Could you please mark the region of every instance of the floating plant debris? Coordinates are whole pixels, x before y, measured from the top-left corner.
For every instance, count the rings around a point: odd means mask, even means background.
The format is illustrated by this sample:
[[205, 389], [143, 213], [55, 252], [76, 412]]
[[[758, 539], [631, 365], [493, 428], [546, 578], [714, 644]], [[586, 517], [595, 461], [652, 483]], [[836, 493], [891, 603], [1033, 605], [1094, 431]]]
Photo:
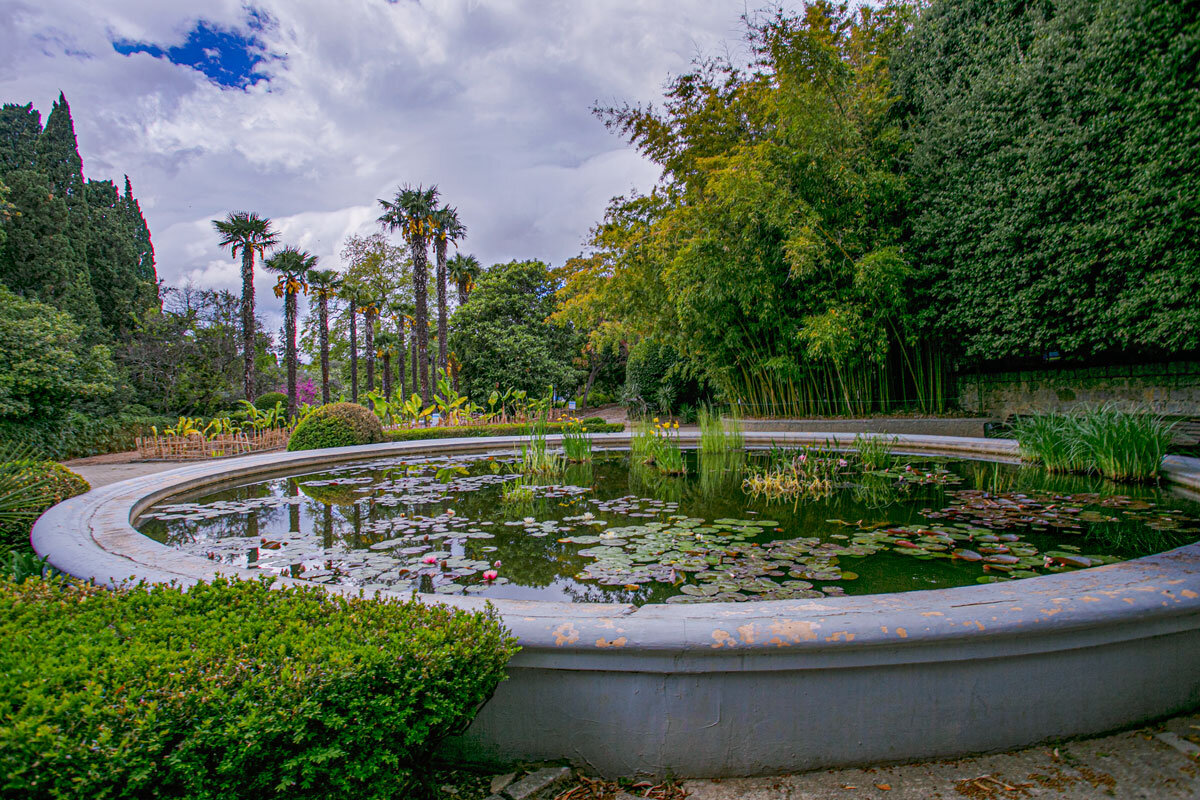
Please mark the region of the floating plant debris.
[[[889, 468], [865, 472], [840, 454], [811, 451], [787, 455], [801, 471], [818, 458], [832, 459], [827, 490], [776, 500], [743, 492], [743, 475], [766, 472], [781, 456], [751, 450], [736, 461], [699, 458], [688, 452], [687, 476], [646, 481], [623, 454], [597, 452], [591, 464], [555, 477], [519, 476], [512, 452], [438, 458], [377, 459], [287, 478], [276, 478], [155, 506], [137, 521], [143, 531], [187, 552], [225, 564], [317, 582], [362, 589], [577, 601], [697, 603], [790, 600], [1009, 581], [1106, 564], [1200, 539], [1195, 505], [1155, 488], [1116, 489], [1091, 478], [1055, 476], [1016, 466], [896, 458]], [[520, 503], [502, 503], [503, 487], [519, 479], [528, 490]]]

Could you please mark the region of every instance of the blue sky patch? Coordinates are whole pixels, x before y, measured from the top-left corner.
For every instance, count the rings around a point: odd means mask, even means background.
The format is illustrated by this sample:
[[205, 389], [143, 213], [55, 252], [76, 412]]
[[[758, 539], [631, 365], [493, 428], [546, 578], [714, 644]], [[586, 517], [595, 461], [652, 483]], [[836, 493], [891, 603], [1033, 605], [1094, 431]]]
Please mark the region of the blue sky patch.
[[211, 81], [223, 87], [243, 89], [267, 76], [257, 70], [268, 59], [263, 50], [263, 45], [256, 33], [265, 27], [267, 20], [259, 12], [250, 11], [249, 34], [221, 29], [204, 20], [199, 20], [181, 45], [165, 48], [153, 43], [124, 40], [113, 41], [113, 48], [121, 54], [147, 53], [157, 58], [165, 58], [174, 64], [190, 67], [202, 73]]

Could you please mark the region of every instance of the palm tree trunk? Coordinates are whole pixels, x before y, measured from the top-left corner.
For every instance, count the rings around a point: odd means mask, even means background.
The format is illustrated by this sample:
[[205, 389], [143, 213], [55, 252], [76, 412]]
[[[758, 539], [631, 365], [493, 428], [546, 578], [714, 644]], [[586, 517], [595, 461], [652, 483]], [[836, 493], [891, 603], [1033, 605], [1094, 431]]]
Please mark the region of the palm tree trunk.
[[426, 242], [424, 236], [414, 236], [412, 245], [416, 325], [415, 326], [418, 374], [420, 383], [420, 393], [424, 403], [429, 404], [431, 400], [428, 346], [428, 319], [427, 296], [428, 270]]
[[382, 358], [382, 391], [386, 399], [391, 396], [391, 366], [390, 364], [391, 354], [390, 350], [384, 350]]
[[397, 369], [399, 394], [402, 399], [406, 399], [405, 385], [406, 381], [405, 375], [406, 371], [406, 356], [407, 348], [405, 342], [403, 320], [397, 322], [398, 348]]
[[353, 301], [349, 309], [350, 317], [350, 329], [351, 347], [350, 351], [351, 363], [351, 402], [358, 403], [358, 347], [356, 313]]
[[418, 346], [416, 328], [414, 325], [411, 335], [411, 345], [410, 349], [412, 374], [411, 381], [412, 383], [411, 394], [418, 394]]
[[255, 321], [255, 304], [253, 280], [254, 248], [243, 245], [242, 252], [242, 287], [241, 318], [243, 338], [243, 371], [244, 393], [246, 401], [254, 402]]
[[[364, 313], [364, 346], [366, 353], [366, 377], [368, 394], [375, 390], [375, 362], [374, 333], [374, 307], [368, 304]], [[369, 399], [367, 405], [374, 406]]]
[[325, 406], [330, 403], [329, 376], [328, 315], [328, 298], [323, 295], [319, 298], [320, 343], [321, 355], [322, 385], [322, 402]]
[[458, 307], [460, 308], [467, 303], [468, 295], [465, 282], [458, 282], [457, 285]]
[[295, 292], [288, 290], [285, 296], [285, 323], [287, 374], [288, 404], [288, 418], [294, 418], [297, 412], [297, 372], [296, 327], [297, 299]]
[[437, 294], [438, 312], [437, 334], [438, 338], [438, 368], [444, 372], [447, 370], [447, 257], [447, 240], [440, 237], [435, 240]]

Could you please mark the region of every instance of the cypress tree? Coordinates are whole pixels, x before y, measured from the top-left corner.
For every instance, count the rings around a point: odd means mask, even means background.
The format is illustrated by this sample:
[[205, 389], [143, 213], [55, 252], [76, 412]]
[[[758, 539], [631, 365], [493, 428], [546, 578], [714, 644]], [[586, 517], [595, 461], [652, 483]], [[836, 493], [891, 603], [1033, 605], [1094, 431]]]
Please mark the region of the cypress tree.
[[0, 108], [0, 177], [17, 169], [28, 170], [34, 169], [37, 143], [42, 131], [40, 114], [30, 103], [23, 106], [7, 104]]

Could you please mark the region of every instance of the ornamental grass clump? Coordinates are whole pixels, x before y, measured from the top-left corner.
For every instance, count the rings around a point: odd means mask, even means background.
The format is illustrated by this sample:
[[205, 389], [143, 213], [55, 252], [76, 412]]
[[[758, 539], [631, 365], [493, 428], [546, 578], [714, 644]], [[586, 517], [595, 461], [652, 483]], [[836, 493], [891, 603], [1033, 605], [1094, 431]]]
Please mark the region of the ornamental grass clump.
[[562, 428], [562, 439], [563, 451], [567, 461], [574, 463], [584, 463], [592, 460], [592, 448], [591, 437], [581, 419], [572, 417], [565, 421]]
[[894, 437], [889, 438], [885, 436], [857, 434], [853, 443], [862, 470], [868, 472], [880, 470], [886, 470], [892, 466], [894, 462], [892, 450], [898, 440]]
[[637, 424], [631, 443], [632, 460], [636, 463], [655, 466], [663, 473], [673, 475], [686, 474], [686, 466], [678, 437], [679, 422], [660, 422], [658, 418], [653, 418], [653, 424], [642, 422]]
[[720, 453], [741, 450], [744, 444], [740, 420], [732, 412], [724, 418], [715, 410], [707, 406], [702, 406], [697, 414], [701, 434], [700, 441], [700, 453]]
[[1012, 426], [1022, 457], [1045, 466], [1050, 472], [1074, 472], [1099, 474], [1116, 482], [1156, 482], [1160, 476], [1162, 462], [1171, 440], [1171, 424], [1160, 417], [1143, 411], [1124, 411], [1112, 404], [1072, 414], [1037, 414], [1020, 419]]
[[58, 463], [29, 458], [19, 453], [10, 460], [0, 461], [0, 552], [15, 548], [28, 547], [31, 527], [38, 516], [57, 503], [88, 491], [90, 487], [85, 479]]
[[505, 675], [505, 665], [518, 648], [493, 611], [475, 613], [399, 600], [336, 596], [317, 587], [272, 589], [267, 581], [216, 581], [187, 588], [142, 585], [117, 592], [69, 581], [44, 581], [33, 576], [22, 583], [0, 582], [0, 717], [0, 766], [6, 798], [178, 798], [201, 800], [412, 797], [419, 794], [433, 752], [445, 737], [462, 732]]
[[564, 467], [564, 459], [561, 453], [550, 450], [547, 440], [547, 422], [545, 413], [531, 424], [528, 442], [522, 446], [521, 459], [521, 471], [526, 474], [551, 475], [556, 475], [562, 472]]

